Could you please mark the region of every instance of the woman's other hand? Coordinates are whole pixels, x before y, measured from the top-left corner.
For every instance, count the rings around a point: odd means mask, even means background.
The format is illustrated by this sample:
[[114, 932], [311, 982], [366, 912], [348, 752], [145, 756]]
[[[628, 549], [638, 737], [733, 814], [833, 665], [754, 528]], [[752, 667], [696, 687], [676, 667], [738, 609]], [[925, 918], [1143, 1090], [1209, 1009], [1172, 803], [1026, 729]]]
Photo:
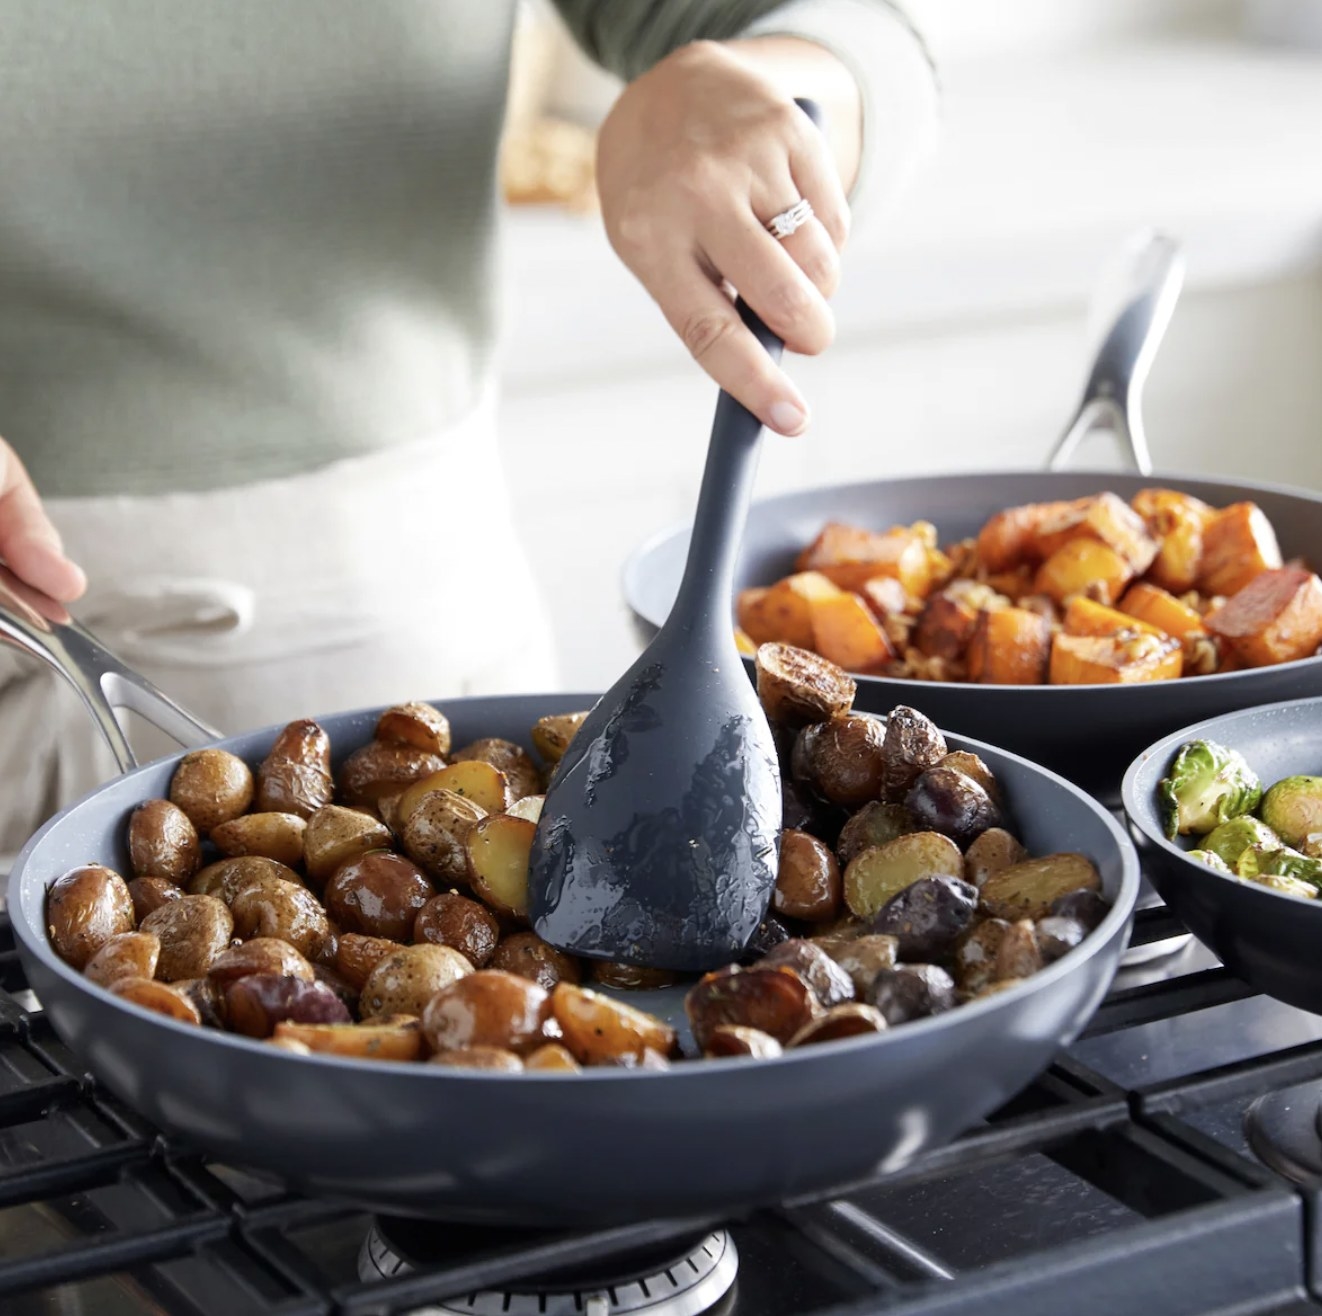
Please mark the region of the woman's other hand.
[[39, 496], [16, 453], [4, 440], [0, 438], [0, 560], [27, 584], [61, 602], [70, 602], [80, 597], [86, 587], [86, 579], [82, 570], [64, 555], [60, 536], [44, 511]]
[[[827, 303], [839, 280], [839, 256], [850, 228], [843, 174], [850, 180], [857, 163], [859, 106], [857, 89], [848, 71], [823, 49], [804, 42], [768, 38], [731, 43], [698, 42], [679, 48], [625, 88], [602, 127], [598, 147], [598, 182], [606, 231], [616, 252], [646, 287], [693, 356], [712, 378], [776, 431], [796, 435], [807, 426], [807, 407], [800, 393], [741, 323], [732, 302], [734, 289], [793, 352], [816, 355], [832, 342], [835, 321]], [[844, 120], [831, 142], [796, 105], [778, 72], [800, 55], [811, 72], [803, 94], [813, 95], [825, 72], [835, 103], [828, 105], [828, 118]], [[802, 198], [811, 202], [814, 218], [780, 241], [765, 228], [766, 223]], [[833, 115], [843, 98], [847, 113]]]

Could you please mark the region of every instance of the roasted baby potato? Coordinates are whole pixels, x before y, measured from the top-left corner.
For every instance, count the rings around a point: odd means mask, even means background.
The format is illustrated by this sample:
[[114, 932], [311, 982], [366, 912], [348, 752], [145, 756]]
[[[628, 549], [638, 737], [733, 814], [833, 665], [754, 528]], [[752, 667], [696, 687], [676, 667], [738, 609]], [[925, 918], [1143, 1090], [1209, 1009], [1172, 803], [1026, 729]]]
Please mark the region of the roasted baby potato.
[[220, 900], [208, 895], [186, 895], [176, 901], [165, 904], [143, 921], [139, 931], [153, 933], [161, 943], [155, 976], [166, 982], [204, 977], [213, 962], [227, 946], [234, 931], [234, 921], [230, 911]]
[[845, 866], [863, 850], [885, 844], [901, 835], [922, 830], [916, 818], [901, 804], [872, 801], [853, 814], [843, 826], [836, 843], [836, 851], [840, 864]]
[[80, 971], [111, 937], [134, 929], [133, 902], [123, 878], [112, 870], [100, 865], [88, 865], [73, 869], [56, 880], [48, 890], [46, 905], [47, 932], [52, 946], [59, 956]]
[[991, 827], [984, 831], [971, 842], [965, 851], [964, 862], [964, 878], [980, 888], [991, 874], [1018, 863], [1028, 858], [1028, 852], [1011, 833], [999, 827]]
[[559, 761], [588, 714], [584, 711], [570, 714], [547, 715], [537, 720], [532, 730], [532, 740], [537, 751], [546, 762], [553, 765]]
[[107, 986], [111, 993], [143, 1008], [162, 1014], [179, 1022], [198, 1025], [203, 1021], [197, 1007], [188, 995], [172, 985], [144, 977], [125, 976], [117, 978]]
[[430, 1048], [437, 1053], [477, 1046], [494, 1046], [521, 1055], [537, 1050], [548, 1040], [546, 1026], [552, 1015], [551, 997], [542, 987], [524, 978], [506, 972], [483, 970], [460, 978], [433, 994], [422, 1016], [422, 1026]]
[[499, 767], [485, 760], [471, 759], [459, 761], [417, 780], [405, 790], [394, 807], [395, 829], [402, 830], [419, 802], [432, 792], [444, 790], [466, 798], [487, 813], [505, 812], [514, 802], [514, 795], [507, 777]]
[[1053, 912], [1053, 903], [1061, 897], [1076, 891], [1101, 892], [1100, 874], [1086, 857], [1073, 853], [1061, 853], [1027, 860], [992, 874], [981, 887], [981, 902], [991, 915], [1013, 922], [1021, 918], [1042, 918]]
[[1050, 964], [1082, 943], [1089, 929], [1078, 919], [1056, 915], [1050, 915], [1036, 923], [1037, 944], [1043, 961]]
[[870, 919], [896, 894], [912, 883], [924, 877], [942, 875], [961, 878], [965, 861], [958, 847], [950, 838], [933, 831], [918, 831], [903, 835], [882, 846], [870, 848], [857, 855], [844, 870], [843, 885], [845, 903], [853, 914], [862, 919]]
[[512, 802], [541, 792], [541, 773], [527, 752], [514, 742], [498, 738], [482, 738], [454, 752], [451, 761], [455, 764], [466, 762], [483, 762], [497, 769], [507, 781]]
[[163, 878], [135, 878], [126, 884], [132, 901], [134, 922], [138, 924], [163, 904], [179, 899], [184, 893], [181, 888]]
[[491, 1047], [472, 1047], [441, 1052], [431, 1056], [428, 1063], [453, 1068], [471, 1069], [493, 1072], [518, 1073], [523, 1071], [524, 1065], [519, 1057], [501, 1048]]
[[842, 899], [842, 882], [839, 864], [829, 848], [821, 841], [801, 831], [789, 829], [782, 831], [778, 873], [773, 896], [773, 908], [782, 916], [814, 923], [826, 922], [838, 917]]
[[975, 923], [961, 939], [955, 948], [953, 959], [954, 977], [961, 991], [968, 995], [973, 995], [998, 978], [998, 952], [1007, 932], [1012, 925], [1004, 919], [984, 918]]
[[259, 936], [223, 950], [211, 963], [206, 974], [207, 979], [222, 991], [239, 978], [255, 974], [295, 977], [307, 982], [315, 981], [313, 965], [287, 941], [269, 936]]
[[854, 995], [853, 983], [848, 973], [820, 947], [805, 939], [791, 938], [772, 949], [758, 963], [759, 968], [789, 968], [798, 973], [824, 1007], [829, 1007], [852, 1000]]
[[[399, 741], [374, 740], [349, 755], [340, 768], [338, 783], [342, 803], [353, 806], [374, 806], [381, 797], [397, 792], [444, 767], [446, 762], [439, 754]], [[317, 807], [330, 801], [330, 791]]]
[[1010, 924], [1006, 929], [997, 949], [994, 978], [999, 981], [1027, 978], [1045, 966], [1036, 928], [1031, 920], [1023, 919]]
[[877, 718], [848, 712], [802, 728], [794, 745], [792, 762], [795, 779], [809, 783], [825, 800], [849, 808], [856, 808], [878, 797], [882, 789], [886, 765], [884, 747], [886, 728]]
[[475, 801], [451, 790], [429, 790], [413, 806], [401, 829], [400, 838], [404, 851], [438, 881], [467, 883], [470, 879], [467, 843], [474, 827], [489, 815]]
[[388, 708], [379, 718], [375, 731], [375, 739], [384, 742], [402, 743], [444, 758], [449, 755], [451, 746], [451, 733], [449, 721], [444, 714], [430, 704], [413, 702]]
[[392, 842], [390, 832], [386, 826], [363, 811], [328, 803], [315, 811], [307, 821], [302, 841], [304, 866], [309, 880], [319, 886], [325, 883], [341, 865], [370, 851], [388, 848]]
[[880, 971], [869, 991], [869, 1003], [874, 1005], [892, 1027], [954, 1008], [956, 1001], [954, 981], [942, 967], [926, 964], [907, 964]]
[[135, 808], [130, 817], [127, 840], [132, 871], [135, 877], [158, 877], [182, 886], [200, 865], [201, 849], [197, 831], [190, 819], [178, 806], [162, 799], [147, 800]]
[[330, 743], [326, 733], [316, 722], [304, 719], [290, 723], [280, 731], [257, 772], [256, 807], [259, 812], [289, 813], [306, 819], [332, 799], [334, 784], [331, 774]]
[[324, 894], [326, 909], [343, 933], [351, 932], [403, 942], [409, 938], [418, 912], [436, 893], [430, 881], [418, 866], [404, 857], [382, 849], [354, 857], [342, 864], [327, 883]]
[[452, 947], [427, 943], [397, 948], [378, 962], [361, 990], [358, 1009], [363, 1018], [404, 1014], [421, 1017], [428, 1003], [435, 995], [473, 972], [472, 964]]
[[881, 800], [892, 803], [901, 803], [921, 773], [939, 762], [949, 751], [943, 736], [929, 718], [909, 707], [900, 705], [887, 716], [883, 748], [884, 764], [881, 792]]
[[834, 1006], [818, 1018], [807, 1023], [788, 1043], [791, 1048], [839, 1040], [843, 1038], [879, 1033], [887, 1029], [887, 1020], [875, 1006], [854, 1002]]
[[208, 836], [212, 828], [243, 814], [253, 801], [254, 791], [253, 777], [247, 765], [233, 754], [219, 749], [201, 749], [185, 754], [174, 771], [169, 790], [169, 800], [183, 811], [200, 835]]
[[576, 1073], [581, 1072], [581, 1067], [568, 1050], [558, 1042], [548, 1042], [533, 1051], [524, 1058], [524, 1068], [529, 1071], [561, 1072]]
[[617, 1063], [625, 1056], [639, 1062], [649, 1050], [666, 1057], [675, 1049], [675, 1030], [657, 1018], [587, 989], [561, 981], [551, 993], [551, 1011], [561, 1030], [563, 1043], [579, 1063], [586, 1065]]
[[500, 927], [498, 920], [484, 905], [452, 891], [433, 896], [416, 914], [413, 931], [413, 942], [449, 946], [460, 952], [474, 968], [483, 968], [491, 958], [499, 941]]
[[759, 645], [755, 661], [758, 694], [769, 719], [792, 728], [818, 722], [847, 713], [852, 705], [856, 684], [840, 667], [813, 653], [786, 644], [776, 642]]
[[487, 966], [494, 970], [502, 970], [536, 982], [549, 992], [562, 981], [576, 986], [581, 980], [581, 972], [578, 961], [573, 957], [548, 944], [532, 932], [522, 931], [511, 934], [500, 941]]
[[946, 960], [954, 951], [955, 943], [973, 924], [978, 908], [978, 889], [959, 878], [943, 874], [921, 878], [902, 889], [884, 905], [870, 924], [874, 933], [895, 938], [898, 960], [910, 962], [936, 962]]
[[499, 912], [521, 918], [526, 917], [528, 905], [528, 875], [530, 855], [536, 828], [532, 823], [506, 815], [494, 815], [481, 820], [471, 829], [466, 844], [470, 879], [474, 888], [486, 902]]
[[353, 990], [360, 993], [364, 985], [379, 962], [400, 947], [398, 942], [382, 937], [365, 935], [357, 933], [341, 933], [337, 942], [334, 966], [336, 971]]
[[857, 998], [863, 999], [881, 970], [894, 967], [897, 959], [897, 940], [892, 935], [866, 934], [857, 937], [837, 938], [830, 944], [825, 944], [825, 938], [817, 942], [849, 976]]
[[969, 845], [978, 835], [989, 828], [1001, 826], [1002, 818], [999, 808], [979, 783], [972, 777], [952, 767], [937, 765], [921, 773], [905, 797], [905, 806], [922, 828], [948, 836], [961, 847]]
[[273, 938], [287, 943], [309, 960], [321, 962], [333, 959], [335, 951], [334, 934], [324, 908], [311, 891], [297, 882], [263, 876], [254, 878], [235, 887], [229, 906], [233, 919], [233, 933], [245, 941], [255, 938]]
[[293, 1042], [305, 1048], [307, 1052], [345, 1056], [362, 1059], [405, 1062], [418, 1060], [423, 1055], [424, 1043], [419, 1020], [398, 1019], [394, 1020], [358, 1024], [344, 1023], [303, 1023], [284, 1021], [275, 1024], [273, 1036], [275, 1040]]
[[706, 975], [686, 994], [685, 1007], [694, 1040], [705, 1051], [716, 1029], [726, 1024], [756, 1029], [772, 1037], [783, 1045], [824, 1010], [818, 997], [799, 973], [789, 967], [748, 969], [726, 968]]
[[291, 868], [297, 867], [304, 861], [305, 820], [296, 814], [275, 812], [246, 814], [212, 828], [211, 841], [226, 857], [255, 856], [269, 858]]
[[278, 1024], [287, 1021], [306, 1024], [335, 1024], [352, 1022], [348, 1010], [331, 989], [318, 982], [309, 982], [297, 977], [255, 974], [241, 977], [230, 983], [224, 993], [224, 1011], [229, 1028], [251, 1038], [270, 1038]]
[[535, 825], [539, 821], [545, 800], [545, 794], [532, 794], [523, 797], [510, 806], [507, 811], [510, 816], [522, 819], [531, 822]]
[[107, 940], [86, 963], [83, 972], [89, 980], [106, 987], [121, 977], [152, 979], [155, 975], [160, 949], [159, 939], [151, 932], [130, 931], [116, 934]]
[[736, 1025], [721, 1025], [711, 1031], [704, 1054], [711, 1058], [749, 1057], [754, 1058], [769, 1058], [782, 1054], [781, 1044], [774, 1038], [758, 1029]]

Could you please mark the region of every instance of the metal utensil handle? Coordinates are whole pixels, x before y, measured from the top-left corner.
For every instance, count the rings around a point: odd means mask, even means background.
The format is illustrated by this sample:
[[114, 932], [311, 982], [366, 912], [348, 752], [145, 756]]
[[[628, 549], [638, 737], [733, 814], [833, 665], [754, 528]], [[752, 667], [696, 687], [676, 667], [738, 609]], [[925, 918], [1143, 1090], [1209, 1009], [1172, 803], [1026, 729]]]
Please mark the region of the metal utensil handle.
[[1185, 263], [1179, 242], [1170, 236], [1146, 230], [1135, 237], [1122, 255], [1120, 265], [1101, 280], [1094, 296], [1094, 315], [1106, 326], [1076, 414], [1056, 444], [1047, 460], [1047, 470], [1062, 469], [1085, 434], [1097, 427], [1109, 428], [1126, 446], [1137, 472], [1148, 476], [1153, 468], [1141, 417], [1141, 391], [1170, 319], [1183, 282]]
[[137, 766], [137, 760], [114, 709], [123, 708], [133, 710], [187, 748], [218, 740], [220, 734], [189, 713], [115, 656], [53, 600], [17, 579], [8, 569], [0, 565], [0, 641], [47, 664], [73, 687], [102, 733], [123, 773]]
[[[728, 627], [728, 612], [735, 567], [752, 492], [763, 426], [762, 421], [725, 390], [720, 391], [698, 498], [685, 567], [671, 615], [688, 620], [701, 615], [705, 623]], [[742, 321], [774, 363], [780, 361], [784, 343], [739, 296], [734, 304]], [[821, 128], [821, 111], [814, 101], [797, 98], [796, 103], [817, 128]], [[700, 606], [687, 606], [692, 596]]]

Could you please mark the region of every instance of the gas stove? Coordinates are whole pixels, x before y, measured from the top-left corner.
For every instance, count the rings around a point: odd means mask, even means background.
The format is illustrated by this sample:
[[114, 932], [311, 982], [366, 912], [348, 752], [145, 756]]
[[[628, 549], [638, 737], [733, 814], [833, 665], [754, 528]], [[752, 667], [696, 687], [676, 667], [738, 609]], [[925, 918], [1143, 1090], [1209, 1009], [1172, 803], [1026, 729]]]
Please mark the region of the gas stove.
[[[1086, 1033], [1033, 1085], [984, 1124], [897, 1172], [729, 1220], [669, 1220], [588, 1232], [501, 1232], [440, 1223], [378, 1219], [336, 1202], [307, 1199], [167, 1139], [81, 1073], [28, 994], [6, 921], [0, 921], [0, 1311], [7, 1316], [168, 1313], [172, 1316], [350, 1316], [380, 1314], [737, 1316], [1002, 1316], [1322, 1312], [1316, 1165], [1322, 1170], [1316, 1112], [1322, 1092], [1322, 1019], [1264, 999], [1217, 964], [1157, 907], [1137, 916], [1134, 956]], [[1142, 947], [1184, 949], [1143, 961]]]

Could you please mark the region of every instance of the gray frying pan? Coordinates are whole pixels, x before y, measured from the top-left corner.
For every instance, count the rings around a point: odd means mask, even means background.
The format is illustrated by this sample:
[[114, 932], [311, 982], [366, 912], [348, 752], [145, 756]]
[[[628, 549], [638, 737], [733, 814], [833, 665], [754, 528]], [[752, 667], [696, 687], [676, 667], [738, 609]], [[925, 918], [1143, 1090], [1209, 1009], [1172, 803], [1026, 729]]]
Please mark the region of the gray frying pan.
[[[1322, 568], [1322, 497], [1289, 488], [1152, 472], [1138, 407], [1142, 384], [1173, 306], [1182, 272], [1177, 246], [1167, 237], [1143, 236], [1120, 262], [1119, 279], [1104, 280], [1095, 313], [1106, 328], [1076, 416], [1056, 446], [1047, 471], [1005, 471], [900, 478], [811, 489], [757, 501], [749, 515], [734, 589], [768, 584], [792, 571], [795, 557], [831, 519], [879, 530], [924, 519], [936, 525], [942, 543], [973, 536], [996, 511], [1024, 503], [1072, 499], [1109, 490], [1124, 498], [1153, 485], [1183, 490], [1217, 506], [1248, 500], [1256, 502], [1273, 522], [1285, 560], [1298, 556]], [[1080, 686], [986, 686], [859, 676], [856, 707], [881, 714], [902, 703], [920, 708], [937, 722], [1024, 754], [1116, 804], [1123, 770], [1143, 746], [1182, 725], [1233, 709], [1322, 693], [1322, 656], [1279, 666], [1148, 684]], [[665, 530], [637, 549], [624, 568], [624, 595], [646, 636], [666, 619], [678, 586], [688, 540], [687, 525]], [[1129, 450], [1138, 475], [1057, 469], [1091, 427], [1110, 428]]]
[[[44, 925], [44, 891], [66, 869], [92, 861], [125, 869], [123, 833], [134, 804], [165, 793], [179, 754], [136, 768], [111, 706], [128, 705], [192, 746], [215, 736], [120, 663], [79, 627], [53, 622], [9, 592], [0, 568], [0, 638], [53, 665], [77, 688], [115, 749], [125, 772], [43, 826], [18, 857], [8, 888], [9, 908], [24, 968], [57, 1033], [100, 1081], [152, 1121], [225, 1161], [281, 1176], [300, 1190], [337, 1195], [376, 1210], [507, 1225], [597, 1225], [653, 1217], [736, 1212], [795, 1194], [824, 1189], [904, 1161], [966, 1129], [1025, 1086], [1083, 1027], [1111, 981], [1128, 936], [1139, 883], [1134, 849], [1114, 819], [1073, 785], [1011, 754], [956, 736], [949, 743], [981, 754], [998, 777], [1025, 842], [1034, 853], [1080, 850], [1096, 862], [1114, 909], [1078, 949], [1016, 988], [887, 1034], [815, 1046], [772, 1059], [680, 1063], [666, 1072], [592, 1070], [580, 1075], [506, 1075], [282, 1053], [246, 1038], [183, 1025], [111, 996], [70, 969], [51, 951]], [[524, 743], [537, 716], [588, 706], [592, 695], [527, 695], [442, 701], [458, 742], [492, 734]], [[379, 709], [323, 717], [338, 760], [371, 737]], [[275, 727], [214, 741], [253, 764], [271, 746]], [[634, 1003], [681, 1022], [682, 990], [632, 996]]]

